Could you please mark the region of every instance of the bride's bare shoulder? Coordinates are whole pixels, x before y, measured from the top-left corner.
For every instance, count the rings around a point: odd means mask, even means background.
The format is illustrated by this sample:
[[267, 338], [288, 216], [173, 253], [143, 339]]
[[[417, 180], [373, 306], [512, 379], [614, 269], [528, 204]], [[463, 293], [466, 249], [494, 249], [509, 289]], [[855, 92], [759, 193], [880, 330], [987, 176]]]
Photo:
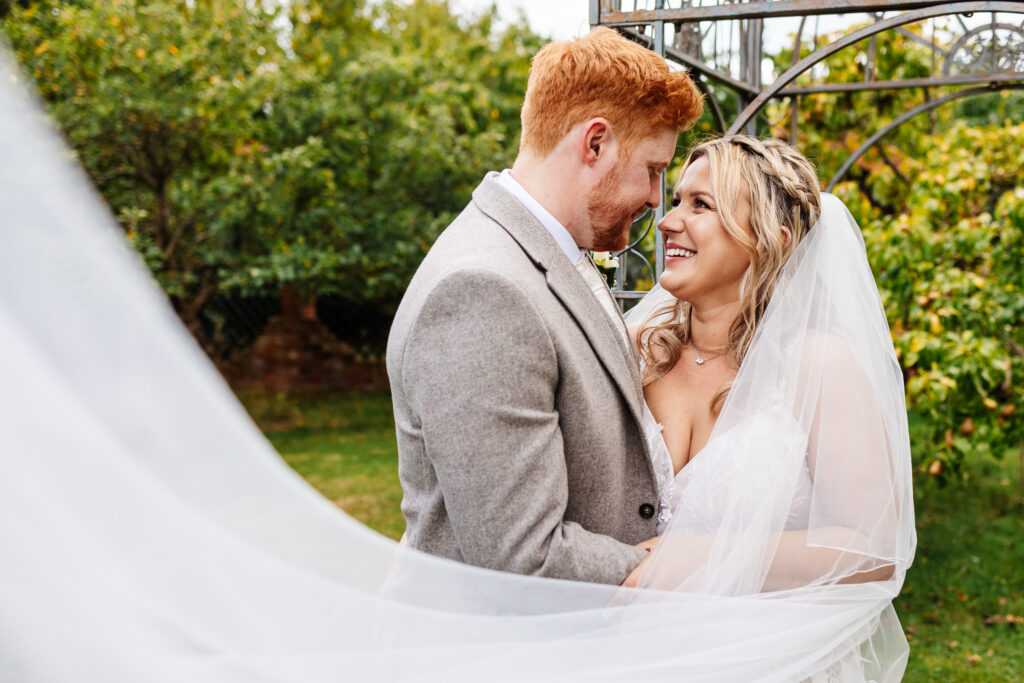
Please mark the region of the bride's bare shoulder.
[[868, 379], [871, 368], [865, 366], [871, 364], [871, 360], [862, 353], [858, 354], [848, 338], [835, 333], [811, 330], [804, 335], [800, 358], [801, 373], [805, 380], [811, 380], [814, 374], [814, 384], [820, 384], [827, 377], [831, 386], [843, 385], [853, 395], [863, 394], [868, 388]]

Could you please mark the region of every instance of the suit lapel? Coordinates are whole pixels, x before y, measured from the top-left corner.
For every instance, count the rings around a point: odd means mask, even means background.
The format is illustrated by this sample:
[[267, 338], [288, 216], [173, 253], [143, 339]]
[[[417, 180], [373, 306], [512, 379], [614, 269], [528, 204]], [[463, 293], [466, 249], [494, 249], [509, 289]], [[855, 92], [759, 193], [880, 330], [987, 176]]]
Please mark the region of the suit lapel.
[[642, 424], [642, 391], [640, 387], [638, 361], [635, 351], [627, 345], [588, 285], [541, 223], [513, 196], [507, 192], [489, 175], [474, 192], [473, 199], [478, 208], [495, 221], [516, 241], [535, 265], [545, 273], [548, 286], [582, 330], [605, 369], [615, 382], [638, 422]]

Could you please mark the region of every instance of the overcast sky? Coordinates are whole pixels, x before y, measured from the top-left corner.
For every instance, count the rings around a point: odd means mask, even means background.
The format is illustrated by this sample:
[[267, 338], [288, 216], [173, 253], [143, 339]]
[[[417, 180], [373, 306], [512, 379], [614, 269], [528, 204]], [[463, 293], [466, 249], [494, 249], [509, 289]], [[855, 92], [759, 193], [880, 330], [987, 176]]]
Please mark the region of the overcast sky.
[[[451, 0], [451, 6], [459, 13], [471, 14], [481, 12], [493, 4], [497, 5], [500, 16], [507, 21], [515, 20], [520, 10], [525, 13], [531, 26], [538, 34], [555, 39], [563, 39], [584, 34], [589, 30], [589, 0]], [[790, 47], [792, 39], [790, 35], [795, 32], [799, 23], [799, 18], [774, 19], [770, 22], [771, 30], [765, 32], [765, 49], [771, 51], [783, 46]], [[812, 32], [816, 22], [820, 22], [819, 29], [822, 33], [837, 30], [852, 23], [868, 21], [865, 14], [856, 14], [849, 17], [827, 16], [809, 20], [805, 35]]]
[[497, 5], [500, 15], [508, 21], [514, 20], [520, 10], [525, 12], [534, 31], [543, 36], [560, 39], [581, 35], [589, 30], [589, 0], [451, 0], [451, 5], [457, 12], [474, 13], [484, 10], [492, 4]]

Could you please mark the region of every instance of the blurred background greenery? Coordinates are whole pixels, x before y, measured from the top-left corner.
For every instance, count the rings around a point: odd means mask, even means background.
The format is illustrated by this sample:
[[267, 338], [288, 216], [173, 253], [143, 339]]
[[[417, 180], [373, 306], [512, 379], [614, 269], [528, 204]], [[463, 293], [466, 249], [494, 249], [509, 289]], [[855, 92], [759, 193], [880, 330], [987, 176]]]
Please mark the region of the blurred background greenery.
[[[510, 166], [518, 144], [519, 112], [531, 55], [546, 41], [522, 21], [504, 24], [494, 9], [467, 19], [440, 0], [365, 2], [361, 0], [291, 0], [287, 3], [208, 0], [0, 0], [2, 31], [74, 152], [193, 335], [222, 369], [247, 352], [289, 300], [304, 302], [307, 318], [321, 320], [348, 354], [379, 368], [391, 317], [414, 270], [440, 231], [460, 211], [485, 172]], [[1024, 619], [1024, 551], [1021, 547], [1024, 440], [1024, 246], [1024, 95], [1008, 90], [943, 106], [894, 130], [855, 164], [835, 192], [847, 201], [862, 228], [906, 382], [911, 420], [921, 547], [898, 607], [913, 648], [908, 680], [1018, 680], [1024, 678], [1024, 651], [1017, 630]], [[242, 390], [242, 399], [286, 460], [321, 492], [361, 520], [393, 538], [402, 533], [393, 426], [387, 394], [338, 392], [312, 396]], [[942, 92], [909, 89], [803, 96], [796, 143], [826, 178], [878, 127]], [[930, 54], [904, 33], [880, 34], [875, 53], [879, 71], [905, 78], [928, 76]], [[837, 52], [819, 69], [832, 83], [863, 80], [864, 45]], [[791, 109], [784, 101], [765, 110], [757, 122], [761, 134], [789, 139]], [[694, 141], [713, 133], [709, 116], [681, 137], [678, 164]], [[771, 56], [777, 75], [793, 62], [790, 49]], [[818, 36], [799, 47], [801, 58], [829, 39]], [[712, 96], [732, 111], [732, 94], [712, 88]]]

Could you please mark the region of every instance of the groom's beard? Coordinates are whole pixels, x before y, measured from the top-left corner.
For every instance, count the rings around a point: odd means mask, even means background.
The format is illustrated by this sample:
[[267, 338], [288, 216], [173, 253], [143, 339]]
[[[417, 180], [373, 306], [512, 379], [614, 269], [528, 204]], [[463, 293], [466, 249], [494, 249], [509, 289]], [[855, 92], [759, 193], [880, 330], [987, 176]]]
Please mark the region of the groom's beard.
[[619, 197], [620, 181], [622, 175], [621, 168], [616, 167], [592, 190], [588, 197], [588, 213], [591, 225], [592, 239], [591, 251], [620, 251], [627, 245], [629, 233], [637, 207], [627, 208], [622, 207]]

